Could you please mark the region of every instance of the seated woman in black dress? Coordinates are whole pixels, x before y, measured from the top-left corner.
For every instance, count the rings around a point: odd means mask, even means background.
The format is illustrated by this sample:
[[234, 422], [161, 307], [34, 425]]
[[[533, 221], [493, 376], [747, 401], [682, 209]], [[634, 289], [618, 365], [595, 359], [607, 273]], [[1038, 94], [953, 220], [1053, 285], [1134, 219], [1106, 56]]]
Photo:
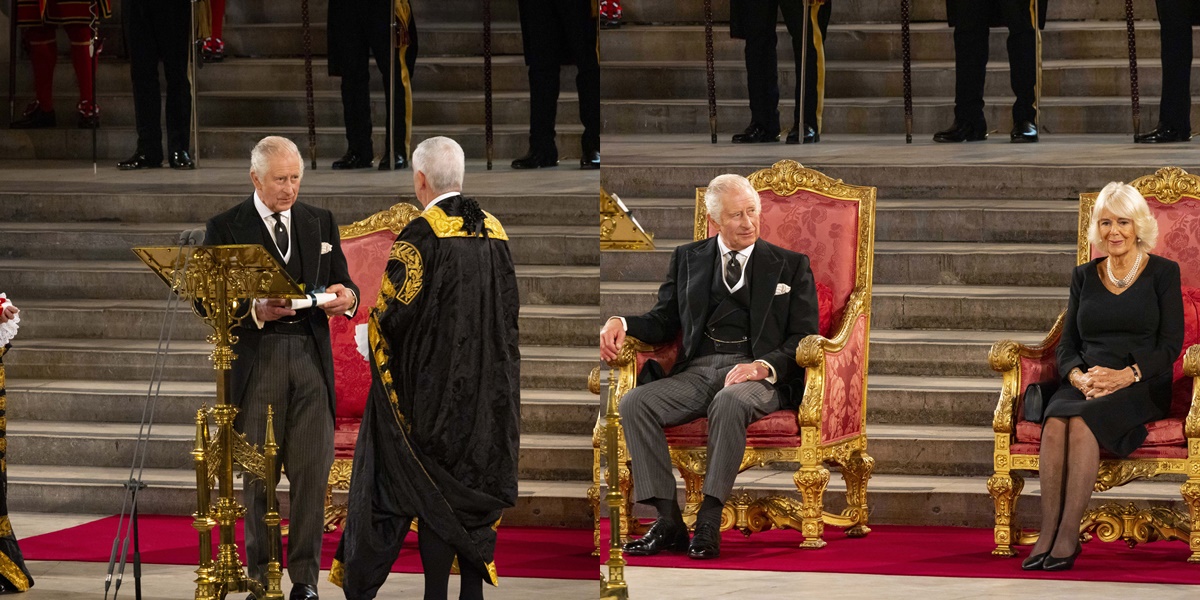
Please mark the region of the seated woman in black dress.
[[1144, 198], [1132, 186], [1113, 182], [1102, 190], [1092, 213], [1089, 239], [1093, 247], [1108, 255], [1074, 268], [1063, 332], [1057, 351], [1057, 364], [1064, 383], [1047, 403], [1040, 445], [1041, 535], [1022, 566], [1025, 570], [1070, 570], [1080, 550], [1079, 527], [1097, 477], [1101, 448], [1123, 458], [1138, 448], [1147, 436], [1146, 423], [1167, 417], [1170, 404], [1173, 366], [1182, 348], [1184, 323], [1179, 264], [1151, 253], [1159, 230]]

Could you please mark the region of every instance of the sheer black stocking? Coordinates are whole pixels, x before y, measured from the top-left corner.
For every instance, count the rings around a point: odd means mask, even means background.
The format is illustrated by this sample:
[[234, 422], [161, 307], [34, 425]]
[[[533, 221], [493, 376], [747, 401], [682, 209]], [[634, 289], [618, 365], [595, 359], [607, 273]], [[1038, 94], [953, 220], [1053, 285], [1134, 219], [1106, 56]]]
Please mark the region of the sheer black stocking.
[[1099, 445], [1093, 433], [1081, 417], [1072, 417], [1068, 424], [1068, 442], [1070, 446], [1068, 458], [1065, 491], [1062, 514], [1051, 552], [1051, 556], [1062, 558], [1070, 556], [1074, 553], [1079, 542], [1079, 530], [1083, 514], [1088, 504], [1095, 485], [1099, 464]]
[[1063, 474], [1066, 467], [1066, 449], [1068, 424], [1065, 418], [1049, 417], [1044, 423], [1041, 437], [1039, 465], [1039, 478], [1042, 515], [1039, 538], [1031, 550], [1031, 556], [1049, 551], [1054, 541], [1057, 528], [1061, 517], [1064, 493], [1063, 484]]
[[[456, 553], [453, 547], [429, 528], [421, 528], [418, 534], [418, 545], [424, 571], [424, 600], [446, 600], [448, 596], [448, 580]], [[482, 586], [483, 582], [483, 574], [474, 569], [460, 564], [461, 574], [459, 600], [483, 600]]]

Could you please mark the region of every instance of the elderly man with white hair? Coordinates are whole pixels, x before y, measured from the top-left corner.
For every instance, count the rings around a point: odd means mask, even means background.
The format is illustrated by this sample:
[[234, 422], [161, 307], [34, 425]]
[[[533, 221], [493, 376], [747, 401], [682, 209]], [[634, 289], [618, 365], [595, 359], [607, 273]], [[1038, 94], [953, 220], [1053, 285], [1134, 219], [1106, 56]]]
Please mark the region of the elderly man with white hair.
[[347, 519], [330, 577], [351, 600], [374, 598], [394, 563], [414, 518], [419, 521], [418, 545], [424, 571], [424, 600], [446, 600], [450, 570], [456, 558], [461, 571], [460, 600], [481, 600], [483, 581], [496, 584], [495, 543], [501, 512], [516, 503], [519, 441], [520, 376], [518, 327], [519, 301], [515, 272], [501, 222], [461, 194], [464, 168], [463, 150], [450, 138], [436, 137], [423, 141], [413, 153], [414, 189], [425, 211], [402, 231], [394, 244], [369, 326], [373, 380], [356, 445]]
[[[646, 535], [625, 545], [626, 554], [653, 555], [665, 550], [686, 550], [693, 560], [718, 557], [720, 516], [738, 473], [746, 443], [746, 429], [752, 422], [784, 407], [795, 408], [803, 396], [804, 372], [793, 360], [800, 339], [818, 331], [817, 295], [808, 257], [776, 246], [759, 238], [760, 197], [746, 178], [729, 173], [712, 179], [705, 196], [709, 222], [719, 228], [718, 236], [676, 247], [655, 306], [643, 316], [611, 317], [600, 332], [601, 358], [607, 361], [618, 355], [627, 334], [654, 345], [682, 338], [682, 348], [672, 371], [664, 377], [656, 362], [639, 375], [639, 385], [625, 394], [619, 407], [631, 460], [635, 501], [656, 507], [659, 516]], [[702, 417], [709, 419], [707, 476], [703, 487], [704, 499], [697, 516], [694, 536], [690, 541], [676, 498], [676, 486], [663, 428], [684, 424]]]
[[[329, 318], [353, 314], [357, 304], [358, 289], [351, 279], [332, 212], [296, 201], [305, 165], [295, 144], [287, 138], [272, 136], [263, 139], [252, 149], [250, 178], [255, 190], [245, 201], [207, 222], [206, 244], [261, 244], [308, 291], [333, 293], [336, 298], [320, 307], [292, 310], [284, 299], [256, 299], [233, 348], [238, 358], [233, 363], [230, 401], [240, 408], [234, 426], [251, 444], [263, 445], [268, 407], [273, 408], [275, 436], [281, 460], [274, 475], [278, 482], [280, 465], [288, 471], [290, 501], [287, 570], [293, 586], [288, 600], [316, 599], [324, 521], [324, 498], [328, 474], [332, 463], [335, 393]], [[265, 582], [270, 542], [264, 520], [266, 504], [264, 481], [256, 480], [245, 482], [246, 511], [245, 526], [248, 575]]]

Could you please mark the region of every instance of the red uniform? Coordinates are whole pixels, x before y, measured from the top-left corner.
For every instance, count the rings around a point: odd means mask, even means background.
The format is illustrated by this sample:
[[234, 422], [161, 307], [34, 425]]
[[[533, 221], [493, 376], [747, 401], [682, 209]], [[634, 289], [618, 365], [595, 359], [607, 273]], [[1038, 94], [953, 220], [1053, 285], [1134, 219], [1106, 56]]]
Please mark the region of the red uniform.
[[70, 53], [79, 87], [79, 127], [97, 127], [99, 110], [93, 97], [93, 84], [94, 70], [92, 44], [93, 33], [92, 26], [98, 19], [111, 16], [109, 0], [16, 0], [16, 22], [23, 34], [23, 39], [28, 49], [33, 69], [36, 101], [27, 108], [23, 117], [13, 123], [13, 128], [30, 128], [54, 126], [53, 75], [57, 60], [55, 41], [56, 28], [61, 25], [66, 32], [71, 44]]

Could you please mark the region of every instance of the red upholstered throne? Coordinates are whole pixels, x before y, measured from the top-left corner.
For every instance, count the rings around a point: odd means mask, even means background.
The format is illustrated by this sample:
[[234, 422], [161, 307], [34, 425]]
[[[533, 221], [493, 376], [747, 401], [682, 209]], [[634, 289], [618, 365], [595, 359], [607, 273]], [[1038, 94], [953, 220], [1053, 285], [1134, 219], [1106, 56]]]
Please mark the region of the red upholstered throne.
[[[742, 469], [778, 462], [799, 464], [793, 478], [801, 500], [783, 494], [755, 498], [736, 490], [725, 506], [721, 529], [738, 528], [747, 534], [779, 526], [802, 531], [802, 548], [821, 548], [824, 524], [844, 527], [851, 538], [868, 534], [865, 490], [875, 461], [866, 452], [867, 351], [869, 334], [874, 228], [875, 188], [848, 185], [786, 159], [748, 176], [762, 198], [761, 237], [774, 244], [809, 255], [817, 285], [821, 316], [820, 334], [803, 338], [796, 352], [797, 363], [807, 369], [803, 400], [799, 410], [777, 411], [750, 425]], [[701, 419], [666, 430], [672, 460], [684, 479], [686, 497], [685, 518], [691, 523], [700, 504], [706, 464], [707, 419]], [[615, 392], [619, 398], [636, 385], [636, 375], [648, 359], [655, 359], [669, 372], [677, 356], [680, 341], [654, 347], [630, 337], [612, 367], [617, 370]], [[823, 511], [823, 495], [831, 474], [824, 463], [838, 464], [847, 486], [847, 507], [839, 515]], [[594, 483], [589, 493], [596, 515], [596, 541], [598, 549], [600, 461], [606, 446], [602, 415], [594, 431]], [[703, 189], [697, 189], [693, 239], [700, 240], [717, 234], [707, 221]], [[623, 435], [619, 437], [619, 479], [627, 500], [632, 486]], [[622, 516], [622, 533], [637, 533], [640, 525], [627, 519], [631, 507], [628, 503]]]
[[330, 320], [331, 338], [335, 376], [336, 406], [334, 440], [335, 448], [334, 461], [329, 475], [326, 500], [326, 529], [331, 531], [340, 526], [346, 515], [347, 504], [335, 502], [333, 490], [348, 491], [354, 449], [371, 382], [370, 367], [366, 357], [359, 350], [359, 336], [365, 339], [367, 323], [377, 297], [393, 243], [400, 231], [421, 212], [411, 204], [401, 203], [360, 221], [339, 228], [342, 249], [346, 257], [351, 277], [359, 287], [360, 293], [358, 308], [352, 319], [338, 318]]
[[[1090, 532], [1106, 542], [1122, 538], [1130, 545], [1160, 539], [1178, 539], [1190, 543], [1189, 562], [1200, 562], [1200, 388], [1194, 384], [1200, 372], [1200, 329], [1198, 318], [1200, 301], [1200, 178], [1170, 166], [1129, 183], [1144, 195], [1159, 225], [1159, 238], [1154, 253], [1179, 262], [1184, 295], [1185, 327], [1184, 350], [1176, 364], [1172, 406], [1168, 418], [1147, 424], [1149, 435], [1144, 444], [1125, 460], [1103, 453], [1095, 490], [1101, 492], [1134, 480], [1171, 474], [1186, 477], [1180, 492], [1190, 511], [1190, 516], [1166, 507], [1141, 508], [1133, 504], [1105, 503], [1085, 513], [1080, 533]], [[994, 343], [989, 355], [990, 366], [1003, 374], [1003, 384], [993, 423], [995, 437], [994, 474], [986, 484], [995, 504], [994, 556], [1014, 556], [1013, 544], [1034, 543], [1038, 534], [1020, 534], [1013, 517], [1024, 480], [1016, 471], [1038, 471], [1041, 425], [1023, 420], [1022, 398], [1028, 384], [1059, 379], [1055, 351], [1061, 336], [1064, 316], [1061, 312], [1047, 337], [1037, 346], [1027, 346], [1008, 339]], [[1098, 193], [1085, 193], [1080, 196], [1077, 263], [1082, 264], [1100, 255], [1088, 243], [1087, 232]]]

